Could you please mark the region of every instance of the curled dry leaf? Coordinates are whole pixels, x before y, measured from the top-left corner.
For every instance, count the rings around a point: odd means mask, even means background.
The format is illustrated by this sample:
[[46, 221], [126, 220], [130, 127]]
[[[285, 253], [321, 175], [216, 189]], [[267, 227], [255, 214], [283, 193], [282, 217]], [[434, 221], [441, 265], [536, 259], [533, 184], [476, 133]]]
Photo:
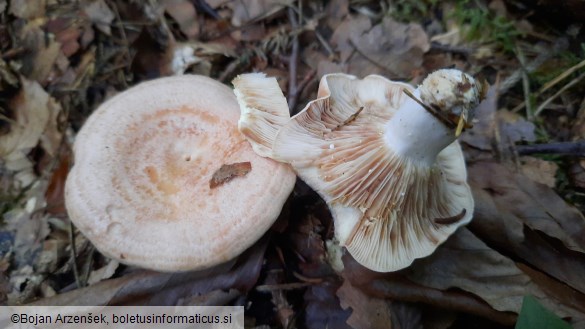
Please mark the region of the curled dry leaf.
[[391, 327], [392, 321], [392, 314], [390, 301], [380, 298], [372, 297], [367, 295], [359, 289], [355, 288], [348, 280], [344, 280], [342, 286], [336, 291], [339, 298], [341, 307], [346, 310], [351, 309], [351, 315], [347, 320], [347, 324], [354, 329], [383, 329]]
[[232, 2], [233, 8], [233, 14], [231, 21], [233, 25], [239, 27], [251, 21], [257, 20], [268, 17], [283, 9], [287, 6], [292, 4], [292, 0], [277, 1], [279, 0], [242, 0]]
[[461, 141], [466, 144], [478, 149], [488, 151], [492, 149], [492, 141], [494, 137], [494, 133], [496, 126], [495, 122], [498, 98], [497, 97], [497, 88], [489, 88], [485, 100], [481, 102], [475, 111], [475, 116], [473, 129], [469, 129], [463, 132], [460, 138]]
[[558, 165], [552, 161], [548, 161], [544, 160], [534, 157], [525, 156], [520, 158], [521, 165], [521, 169], [522, 173], [535, 182], [545, 185], [553, 189], [556, 185], [556, 174], [558, 169]]
[[[571, 132], [571, 140], [576, 141], [585, 139], [585, 97], [580, 105], [580, 108], [575, 118], [572, 123]], [[585, 189], [585, 160], [581, 159], [576, 159], [570, 166], [568, 174], [572, 184], [577, 187], [581, 189]]]
[[247, 292], [256, 284], [262, 266], [264, 254], [268, 240], [263, 238], [237, 259], [206, 270], [177, 273], [164, 273], [141, 270], [126, 274], [118, 278], [102, 281], [88, 287], [77, 289], [54, 296], [36, 301], [32, 305], [49, 305], [53, 306], [62, 305], [107, 305], [111, 306], [122, 305], [149, 305], [153, 306], [164, 305], [175, 305], [181, 301], [191, 300], [195, 297], [199, 296], [197, 300], [204, 304], [205, 300], [204, 296], [214, 297], [217, 290], [237, 289], [242, 292]]
[[[46, 92], [37, 82], [21, 78], [21, 90], [9, 102], [10, 111], [14, 114], [14, 118], [8, 121], [10, 125], [10, 130], [0, 137], [0, 156], [4, 161], [5, 169], [12, 171], [15, 175], [12, 185], [18, 188], [32, 184], [36, 179], [32, 161], [27, 155], [40, 142], [49, 158], [54, 155], [61, 137], [56, 121], [61, 108]], [[35, 186], [34, 191], [44, 190], [45, 184]]]
[[[11, 100], [10, 107], [15, 115], [14, 121], [12, 122], [9, 133], [4, 135], [0, 136], [0, 156], [4, 158], [13, 158], [16, 156], [19, 158], [27, 153], [38, 144], [39, 140], [46, 128], [52, 113], [50, 106], [53, 101], [50, 97], [37, 82], [23, 79], [21, 81], [22, 87], [19, 93]], [[18, 157], [15, 153], [19, 153]]]
[[521, 141], [532, 142], [536, 141], [535, 129], [535, 125], [515, 113], [505, 110], [497, 110], [498, 97], [497, 96], [497, 86], [488, 89], [485, 100], [481, 102], [476, 111], [473, 129], [466, 130], [461, 137], [461, 141], [470, 146], [476, 149], [487, 151], [493, 150], [496, 145], [500, 150]]
[[569, 205], [550, 188], [532, 181], [524, 175], [512, 172], [504, 166], [493, 162], [485, 161], [472, 164], [469, 168], [469, 178], [476, 204], [475, 218], [470, 225], [471, 230], [483, 240], [498, 249], [512, 254], [553, 277], [565, 283], [585, 294], [585, 281], [581, 278], [585, 277], [585, 218], [575, 207]]
[[515, 314], [508, 312], [499, 312], [495, 310], [477, 296], [458, 290], [442, 290], [418, 284], [405, 277], [403, 273], [398, 272], [392, 273], [381, 273], [372, 271], [365, 268], [358, 263], [350, 256], [347, 255], [343, 257], [345, 267], [343, 273], [344, 277], [351, 281], [352, 285], [360, 288], [368, 295], [395, 300], [414, 303], [423, 303], [438, 307], [442, 309], [468, 313], [484, 317], [496, 322], [508, 325], [513, 324], [516, 318]]
[[326, 328], [347, 329], [353, 329], [347, 322], [351, 312], [350, 310], [344, 310], [340, 308], [338, 299], [336, 293], [341, 283], [334, 281], [325, 281], [319, 284], [311, 286], [307, 289], [304, 295], [305, 324], [308, 329], [322, 329]]
[[57, 62], [60, 61], [68, 62], [61, 50], [62, 46], [59, 42], [55, 41], [55, 36], [46, 33], [43, 26], [43, 21], [39, 20], [35, 20], [30, 22], [20, 30], [19, 35], [22, 41], [23, 47], [26, 51], [23, 57], [23, 65], [21, 71], [26, 78], [37, 81], [43, 85], [48, 82], [51, 75]]
[[237, 177], [244, 176], [250, 172], [252, 168], [250, 162], [238, 162], [240, 163], [226, 164], [223, 165], [213, 174], [209, 184], [211, 189], [215, 188]]
[[[575, 324], [585, 321], [585, 313], [575, 308], [574, 301], [557, 300], [547, 294], [511, 260], [492, 249], [466, 229], [462, 229], [442, 246], [430, 257], [417, 261], [408, 271], [408, 277], [415, 282], [430, 287], [443, 290], [458, 288], [478, 296], [487, 302], [490, 306], [499, 311], [519, 313], [522, 305], [522, 300], [525, 295], [535, 296], [541, 303], [561, 317], [570, 317]], [[583, 309], [583, 302], [576, 306]]]
[[177, 22], [181, 30], [185, 35], [188, 39], [192, 39], [196, 38], [199, 33], [199, 23], [197, 19], [197, 13], [194, 6], [192, 2], [187, 0], [183, 0], [175, 1], [177, 0], [167, 1], [162, 2], [166, 12]]
[[535, 125], [516, 113], [505, 110], [501, 110], [497, 112], [497, 116], [502, 142], [513, 144], [521, 141], [530, 142], [536, 141], [535, 129]]
[[359, 16], [355, 18], [349, 16], [336, 30], [331, 40], [332, 44], [336, 45], [336, 50], [340, 52], [340, 63], [348, 65], [345, 72], [361, 76], [382, 73], [391, 78], [407, 78], [417, 74], [417, 70], [422, 66], [423, 56], [430, 48], [428, 37], [420, 25], [413, 23], [405, 24], [397, 22], [387, 16], [378, 24], [372, 27], [368, 18], [364, 16]]
[[92, 23], [102, 32], [107, 35], [111, 35], [111, 24], [115, 17], [114, 13], [107, 5], [104, 0], [95, 0], [88, 3], [84, 6], [83, 11], [89, 18]]
[[300, 272], [293, 275], [305, 283], [310, 284], [304, 293], [303, 318], [306, 327], [315, 329], [330, 328], [348, 329], [352, 328], [345, 322], [352, 311], [341, 309], [336, 293], [341, 284], [340, 280], [326, 261], [326, 252], [323, 238], [327, 233], [327, 226], [331, 225], [330, 214], [325, 203], [318, 198], [315, 192], [311, 191], [306, 195], [300, 196], [299, 189], [304, 183], [300, 183], [295, 190], [298, 197], [291, 199], [291, 218], [295, 218], [295, 222], [290, 224], [283, 236], [282, 243], [283, 248], [290, 247], [299, 260], [297, 265]]
[[14, 0], [10, 2], [9, 13], [17, 17], [25, 19], [32, 19], [42, 17], [45, 15], [45, 11], [47, 4], [47, 0]]

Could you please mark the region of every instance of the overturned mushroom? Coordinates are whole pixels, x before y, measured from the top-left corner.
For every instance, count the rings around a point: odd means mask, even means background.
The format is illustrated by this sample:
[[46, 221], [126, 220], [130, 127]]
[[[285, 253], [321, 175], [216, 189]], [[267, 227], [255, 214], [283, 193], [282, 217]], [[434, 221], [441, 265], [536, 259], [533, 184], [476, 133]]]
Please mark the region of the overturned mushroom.
[[469, 222], [472, 218], [474, 203], [467, 183], [464, 159], [456, 138], [471, 120], [485, 88], [468, 75], [457, 70], [447, 69], [431, 73], [416, 90], [408, 84], [390, 81], [380, 76], [369, 76], [361, 80], [346, 74], [331, 74], [323, 77], [318, 90], [318, 98], [307, 105], [305, 109], [290, 119], [286, 103], [276, 81], [261, 74], [246, 74], [238, 77], [233, 81], [242, 112], [239, 124], [240, 130], [253, 145], [258, 154], [291, 164], [300, 177], [321, 195], [328, 204], [334, 217], [336, 238], [344, 245], [356, 260], [370, 269], [383, 272], [398, 270], [411, 264], [414, 259], [429, 255], [460, 226]]
[[[172, 271], [202, 269], [224, 262], [235, 257], [256, 241], [271, 225], [278, 215], [295, 182], [295, 175], [289, 166], [258, 156], [237, 128], [239, 108], [232, 91], [226, 86], [202, 76], [182, 76], [155, 80], [138, 85], [116, 96], [99, 107], [86, 122], [77, 136], [74, 147], [75, 163], [66, 182], [66, 206], [71, 219], [83, 234], [89, 238], [102, 253], [125, 263], [162, 271]], [[220, 181], [212, 183], [219, 170], [230, 166], [243, 168], [234, 173], [220, 173]]]

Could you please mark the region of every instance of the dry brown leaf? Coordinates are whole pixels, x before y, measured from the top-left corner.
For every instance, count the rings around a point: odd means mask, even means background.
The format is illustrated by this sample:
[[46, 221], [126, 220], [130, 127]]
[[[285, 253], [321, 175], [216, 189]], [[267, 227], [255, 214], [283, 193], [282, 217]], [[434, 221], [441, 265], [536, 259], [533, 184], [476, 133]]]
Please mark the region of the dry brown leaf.
[[355, 51], [354, 47], [351, 40], [358, 40], [362, 35], [366, 33], [372, 28], [370, 20], [367, 16], [359, 15], [357, 16], [348, 16], [336, 28], [331, 38], [331, 43], [340, 54], [340, 63], [346, 63]]
[[[420, 284], [442, 290], [457, 288], [470, 292], [480, 297], [487, 302], [496, 310], [519, 313], [524, 295], [534, 295], [543, 305], [561, 317], [570, 317], [573, 323], [583, 323], [585, 319], [585, 313], [569, 305], [574, 303], [573, 299], [570, 304], [563, 300], [558, 300], [548, 295], [509, 259], [489, 247], [466, 229], [461, 229], [429, 257], [416, 261], [408, 271], [410, 279]], [[585, 298], [578, 307], [585, 310]]]
[[148, 305], [152, 306], [165, 305], [177, 305], [196, 296], [200, 296], [199, 300], [204, 302], [204, 295], [213, 294], [217, 290], [237, 289], [243, 292], [247, 292], [256, 284], [262, 265], [264, 253], [268, 240], [264, 237], [237, 259], [210, 269], [202, 271], [177, 273], [162, 273], [143, 270], [138, 270], [118, 278], [102, 281], [91, 286], [77, 289], [49, 298], [42, 299], [34, 302], [33, 305], [49, 305], [53, 306], [64, 305]]
[[[519, 313], [524, 295], [529, 294], [534, 287], [529, 278], [525, 275], [515, 266], [514, 262], [490, 248], [466, 229], [461, 229], [429, 257], [417, 261], [407, 270], [408, 276], [413, 281], [426, 286], [442, 290], [453, 288], [459, 288], [479, 296], [486, 301], [495, 309], [499, 311], [507, 311]], [[539, 297], [543, 296], [543, 292], [532, 290], [538, 293]]]
[[51, 74], [54, 69], [55, 63], [62, 58], [61, 60], [67, 61], [61, 50], [61, 44], [55, 41], [55, 36], [47, 33], [43, 30], [44, 20], [35, 20], [28, 23], [22, 30], [19, 35], [22, 40], [23, 48], [27, 51], [23, 59], [23, 63], [22, 72], [24, 76], [31, 80], [35, 80], [44, 85], [48, 81]]
[[107, 35], [111, 35], [111, 24], [115, 17], [114, 13], [107, 5], [104, 0], [95, 0], [85, 4], [83, 8], [83, 12], [87, 15], [90, 21], [102, 32]]
[[490, 245], [522, 259], [542, 271], [578, 290], [585, 294], [585, 265], [585, 254], [585, 219], [577, 209], [569, 205], [550, 188], [532, 181], [523, 175], [512, 172], [504, 166], [490, 161], [476, 162], [468, 167], [470, 183], [476, 204], [476, 210], [470, 226], [474, 233]]
[[195, 8], [192, 2], [187, 0], [165, 0], [163, 3], [165, 10], [178, 24], [181, 30], [185, 35], [189, 39], [194, 39], [198, 36], [199, 32], [199, 23], [197, 17], [197, 13]]
[[192, 296], [185, 298], [179, 299], [177, 306], [208, 306], [227, 305], [238, 297], [242, 295], [242, 293], [236, 289], [222, 290], [218, 289], [204, 295], [196, 296]]
[[0, 58], [0, 91], [7, 89], [17, 88], [19, 84], [19, 79], [17, 74], [13, 70], [4, 60]]
[[231, 19], [232, 24], [237, 27], [242, 26], [251, 21], [266, 18], [273, 15], [287, 6], [292, 4], [292, 0], [241, 0], [229, 3], [234, 6], [233, 8], [233, 15]]
[[556, 174], [558, 169], [559, 169], [557, 164], [551, 161], [548, 161], [533, 157], [524, 156], [520, 158], [521, 166], [521, 172], [527, 177], [534, 181], [545, 185], [552, 188], [556, 187]]
[[461, 141], [475, 148], [486, 151], [491, 150], [496, 126], [495, 122], [498, 98], [497, 97], [497, 88], [494, 87], [489, 88], [485, 99], [480, 104], [475, 111], [475, 117], [473, 120], [473, 128], [465, 130], [460, 137]]
[[572, 184], [576, 187], [581, 189], [585, 189], [585, 161], [581, 160], [575, 162], [571, 164], [568, 170], [568, 174]]
[[516, 319], [516, 314], [509, 312], [499, 312], [490, 307], [487, 303], [476, 296], [460, 290], [454, 289], [444, 291], [439, 289], [424, 286], [416, 283], [406, 278], [402, 272], [390, 273], [383, 273], [375, 272], [365, 268], [359, 264], [349, 255], [345, 255], [343, 259], [345, 267], [343, 273], [346, 278], [355, 286], [361, 289], [368, 295], [400, 301], [415, 303], [422, 303], [431, 305], [446, 310], [468, 313], [480, 316], [505, 325], [510, 325], [514, 323]]
[[496, 111], [496, 116], [499, 124], [500, 134], [502, 142], [512, 144], [523, 141], [528, 142], [532, 142], [536, 141], [535, 129], [535, 125], [516, 113], [505, 110]]
[[53, 102], [50, 97], [36, 81], [30, 81], [26, 79], [21, 79], [21, 91], [10, 101], [10, 108], [15, 115], [14, 121], [11, 124], [10, 133], [0, 136], [0, 157], [14, 159], [22, 158], [34, 147], [38, 144], [41, 137], [47, 126], [52, 115], [52, 106]]
[[290, 248], [298, 260], [293, 266], [298, 266], [301, 276], [295, 273], [295, 276], [305, 282], [310, 284], [303, 295], [303, 313], [304, 327], [314, 329], [334, 328], [345, 329], [351, 328], [346, 322], [352, 311], [342, 309], [335, 293], [341, 285], [339, 278], [327, 262], [327, 255], [323, 238], [327, 236], [328, 231], [326, 227], [330, 225], [332, 221], [330, 213], [326, 204], [318, 198], [314, 191], [313, 191], [301, 182], [296, 186], [294, 194], [298, 197], [292, 199], [290, 219], [295, 219], [295, 223], [288, 226], [281, 239], [274, 239], [280, 242], [283, 248]]
[[11, 0], [10, 5], [9, 12], [14, 15], [20, 18], [27, 19], [39, 18], [45, 16], [45, 11], [47, 4], [47, 0]]
[[337, 1], [332, 1], [327, 3], [325, 10], [325, 23], [329, 28], [333, 30], [339, 26], [344, 18], [349, 15], [349, 0], [339, 0]]
[[247, 174], [252, 170], [251, 163], [249, 162], [241, 162], [237, 163], [229, 164], [224, 164], [213, 174], [211, 179], [209, 185], [211, 189], [215, 188], [237, 177], [245, 176]]
[[[533, 142], [536, 140], [535, 129], [535, 125], [516, 113], [505, 110], [497, 110], [497, 102], [498, 104], [497, 92], [498, 86], [490, 86], [485, 99], [480, 104], [475, 112], [475, 117], [473, 121], [473, 128], [466, 130], [461, 137], [462, 142], [476, 149], [484, 151], [496, 151], [499, 153], [507, 150], [516, 143], [521, 142]], [[480, 154], [484, 159], [486, 154]]]
[[309, 329], [324, 329], [328, 328], [345, 329], [353, 329], [346, 323], [350, 315], [350, 311], [341, 309], [338, 298], [336, 296], [336, 292], [340, 286], [340, 282], [330, 281], [325, 281], [319, 284], [310, 286], [306, 291], [304, 295], [304, 306], [305, 326]]
[[342, 64], [347, 63], [348, 67], [347, 73], [362, 76], [373, 74], [383, 74], [391, 78], [406, 78], [416, 76], [423, 62], [423, 54], [431, 48], [428, 37], [422, 27], [416, 23], [405, 24], [397, 22], [389, 17], [385, 17], [382, 22], [370, 28], [370, 23], [368, 18], [361, 16], [355, 18], [347, 18], [338, 28], [330, 41], [336, 45], [336, 49], [341, 53], [340, 60]]
[[0, 259], [0, 303], [3, 305], [7, 305], [8, 297], [9, 292], [10, 294], [11, 289], [11, 285], [9, 279], [6, 274], [6, 270], [10, 264], [9, 263], [7, 255], [4, 255], [4, 258]]
[[89, 27], [84, 20], [80, 20], [76, 17], [56, 17], [49, 20], [45, 26], [47, 32], [55, 35], [55, 40], [61, 44], [61, 50], [66, 57], [69, 57], [79, 50], [81, 46], [79, 42], [80, 37], [85, 29]]
[[349, 280], [344, 280], [342, 286], [336, 291], [339, 298], [341, 307], [345, 310], [351, 309], [351, 315], [347, 320], [347, 324], [354, 329], [384, 329], [393, 328], [392, 323], [392, 313], [389, 300], [368, 296], [363, 292], [352, 285]]

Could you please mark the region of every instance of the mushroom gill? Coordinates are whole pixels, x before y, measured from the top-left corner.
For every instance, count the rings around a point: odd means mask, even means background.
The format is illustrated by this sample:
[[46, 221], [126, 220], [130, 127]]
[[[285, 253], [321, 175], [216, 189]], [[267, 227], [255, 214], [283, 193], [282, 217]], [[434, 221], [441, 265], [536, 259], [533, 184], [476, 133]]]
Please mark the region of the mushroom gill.
[[[369, 76], [361, 80], [345, 74], [332, 74], [323, 77], [319, 87], [319, 98], [309, 103], [304, 110], [277, 128], [278, 132], [272, 143], [271, 157], [278, 161], [290, 163], [301, 179], [319, 193], [328, 204], [334, 217], [336, 237], [357, 261], [370, 269], [383, 272], [393, 271], [409, 266], [414, 259], [429, 255], [441, 243], [460, 226], [472, 220], [473, 200], [467, 183], [464, 159], [456, 139], [454, 126], [447, 126], [426, 110], [425, 105], [407, 95], [405, 90], [414, 97], [420, 97], [420, 90], [403, 83], [393, 82], [380, 76]], [[466, 120], [470, 119], [466, 109], [478, 103], [479, 92], [463, 100], [457, 111], [466, 111]], [[454, 74], [461, 74], [455, 84], [473, 79], [455, 70]], [[448, 85], [440, 91], [451, 97]], [[253, 143], [254, 137], [244, 130], [244, 135]], [[450, 109], [442, 108], [443, 113], [450, 114]]]

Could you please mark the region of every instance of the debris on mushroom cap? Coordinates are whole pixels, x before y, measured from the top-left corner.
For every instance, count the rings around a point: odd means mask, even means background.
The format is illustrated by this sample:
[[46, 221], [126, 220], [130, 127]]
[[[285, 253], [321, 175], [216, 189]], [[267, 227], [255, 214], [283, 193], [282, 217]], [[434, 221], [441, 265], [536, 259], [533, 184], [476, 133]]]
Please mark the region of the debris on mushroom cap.
[[[285, 201], [292, 190], [296, 177], [290, 167], [257, 155], [237, 128], [239, 109], [235, 96], [230, 88], [204, 76], [180, 76], [145, 82], [114, 97], [99, 107], [90, 117], [77, 135], [74, 147], [75, 163], [66, 182], [66, 205], [70, 218], [83, 234], [89, 238], [102, 253], [125, 263], [162, 271], [193, 270], [207, 268], [234, 258], [261, 237], [278, 216]], [[210, 184], [214, 174], [224, 165], [244, 163], [243, 168], [218, 184]]]
[[424, 79], [420, 87], [421, 100], [425, 103], [439, 108], [443, 111], [448, 111], [455, 115], [459, 115], [463, 112], [472, 111], [478, 106], [481, 97], [483, 85], [475, 82], [475, 79], [467, 74], [455, 69], [443, 69], [434, 72]]
[[[335, 224], [335, 236], [359, 263], [375, 271], [385, 272], [398, 270], [410, 265], [414, 259], [429, 255], [458, 228], [471, 220], [474, 204], [469, 187], [466, 182], [466, 170], [463, 155], [456, 139], [456, 126], [446, 125], [427, 109], [436, 100], [441, 102], [443, 112], [458, 111], [445, 106], [459, 106], [471, 112], [479, 100], [481, 93], [469, 93], [466, 89], [456, 95], [448, 94], [459, 91], [451, 85], [439, 89], [440, 98], [420, 100], [423, 93], [434, 92], [432, 85], [436, 83], [442, 84], [452, 74], [463, 76], [459, 70], [434, 74], [423, 86], [415, 89], [409, 85], [372, 75], [360, 80], [353, 76], [342, 74], [332, 74], [322, 77], [318, 92], [319, 98], [309, 103], [304, 110], [286, 122], [276, 121], [271, 129], [279, 132], [263, 145], [270, 146], [269, 156], [278, 161], [290, 163], [301, 179], [319, 193], [329, 205]], [[258, 119], [252, 115], [239, 119], [249, 128], [242, 132], [253, 145], [258, 139], [253, 128]], [[253, 107], [241, 95], [238, 99], [242, 108]], [[239, 85], [235, 92], [243, 94], [252, 87]], [[473, 77], [465, 75], [463, 80], [475, 85]], [[270, 109], [284, 114], [284, 104], [278, 109]], [[239, 80], [255, 83], [244, 75]], [[456, 86], [460, 81], [453, 77]], [[269, 103], [263, 100], [255, 103]]]

